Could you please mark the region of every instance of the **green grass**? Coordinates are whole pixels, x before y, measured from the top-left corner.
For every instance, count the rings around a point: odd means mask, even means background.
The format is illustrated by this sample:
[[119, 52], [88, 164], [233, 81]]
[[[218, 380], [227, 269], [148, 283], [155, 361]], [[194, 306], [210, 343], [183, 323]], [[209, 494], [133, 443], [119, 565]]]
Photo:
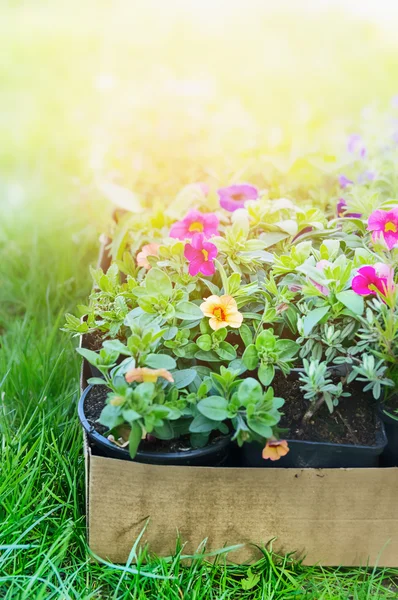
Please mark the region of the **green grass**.
[[[352, 125], [361, 107], [372, 99], [375, 87], [382, 104], [393, 93], [398, 71], [397, 53], [390, 38], [364, 23], [353, 29], [349, 21], [325, 19], [326, 47], [318, 17], [303, 24], [305, 35], [293, 17], [257, 18], [257, 11], [244, 13], [248, 23], [250, 62], [241, 53], [228, 27], [223, 52], [206, 18], [192, 24], [173, 18], [169, 31], [157, 20], [152, 53], [148, 52], [148, 30], [136, 20], [110, 19], [118, 2], [54, 2], [5, 2], [0, 15], [0, 32], [8, 50], [0, 58], [0, 335], [0, 598], [5, 600], [174, 599], [274, 599], [355, 600], [397, 598], [398, 569], [325, 569], [305, 566], [263, 548], [263, 558], [251, 568], [227, 565], [221, 554], [213, 565], [200, 555], [188, 564], [182, 560], [184, 549], [176, 539], [176, 553], [167, 559], [150, 556], [139, 544], [133, 550], [128, 568], [91, 561], [85, 535], [83, 453], [77, 412], [79, 361], [71, 340], [60, 332], [64, 314], [85, 298], [89, 290], [88, 265], [96, 261], [98, 237], [109, 217], [109, 209], [98, 198], [88, 166], [93, 140], [104, 139], [113, 152], [105, 169], [120, 168], [122, 181], [132, 183], [131, 148], [142, 148], [144, 169], [135, 182], [142, 193], [164, 190], [167, 195], [201, 174], [205, 165], [229, 176], [240, 169], [234, 153], [227, 162], [220, 151], [217, 127], [221, 128], [221, 140], [231, 153], [230, 122], [234, 122], [244, 157], [250, 159], [251, 125], [245, 143], [246, 111], [257, 119], [260, 140], [281, 123], [284, 111], [289, 114], [291, 133], [308, 147], [321, 132], [330, 131], [330, 118]], [[157, 94], [158, 71], [151, 66], [163, 59], [170, 75], [190, 79], [194, 68], [202, 75], [201, 58], [207, 43], [213, 44], [213, 61], [205, 66], [217, 77], [217, 90], [208, 108], [219, 116], [210, 122], [211, 137], [206, 134], [207, 116], [197, 124], [205, 143], [193, 147], [189, 137], [196, 131], [189, 105], [184, 114], [178, 96], [167, 96], [166, 117], [188, 129], [187, 139], [178, 135], [178, 127], [169, 131], [171, 138], [160, 139], [154, 122], [165, 109]], [[123, 93], [100, 97], [91, 84], [95, 75], [113, 68], [126, 89], [141, 90], [140, 118], [131, 124]], [[292, 108], [297, 103], [313, 102], [307, 133], [302, 122], [295, 129]], [[260, 40], [267, 40], [270, 54], [279, 43], [280, 78], [273, 62], [257, 55]], [[223, 124], [221, 100], [239, 93], [243, 109], [230, 108], [230, 120]], [[304, 68], [297, 67], [295, 47], [304, 43]], [[186, 61], [184, 39], [195, 39], [190, 60]], [[353, 34], [361, 51], [351, 55]], [[153, 7], [142, 20], [153, 23]], [[235, 122], [241, 118], [245, 124], [241, 130]], [[210, 31], [204, 46], [200, 38]], [[237, 86], [236, 68], [242, 76]], [[264, 148], [252, 152], [260, 157]], [[114, 122], [108, 109], [114, 107]]]

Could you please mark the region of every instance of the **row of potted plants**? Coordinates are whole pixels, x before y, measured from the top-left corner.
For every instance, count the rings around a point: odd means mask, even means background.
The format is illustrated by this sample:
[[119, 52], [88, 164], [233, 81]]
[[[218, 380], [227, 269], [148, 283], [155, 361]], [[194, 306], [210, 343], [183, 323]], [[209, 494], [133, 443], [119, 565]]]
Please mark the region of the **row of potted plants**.
[[[348, 143], [352, 158], [349, 174], [339, 175], [332, 196], [297, 204], [290, 198], [271, 198], [269, 192], [249, 183], [235, 184], [215, 190], [203, 183], [189, 185], [189, 206], [174, 205], [161, 212], [120, 213], [111, 233], [109, 268], [92, 270], [94, 285], [87, 306], [80, 306], [78, 315], [66, 315], [65, 331], [84, 337], [79, 352], [91, 365], [92, 376], [79, 404], [79, 416], [90, 438], [106, 455], [160, 464], [225, 465], [297, 467], [376, 467], [383, 452], [385, 464], [396, 464], [398, 449], [394, 448], [398, 322], [396, 272], [398, 253], [398, 206], [380, 186], [379, 173], [366, 170], [367, 151], [361, 136], [351, 136]], [[386, 423], [391, 442], [386, 453]]]

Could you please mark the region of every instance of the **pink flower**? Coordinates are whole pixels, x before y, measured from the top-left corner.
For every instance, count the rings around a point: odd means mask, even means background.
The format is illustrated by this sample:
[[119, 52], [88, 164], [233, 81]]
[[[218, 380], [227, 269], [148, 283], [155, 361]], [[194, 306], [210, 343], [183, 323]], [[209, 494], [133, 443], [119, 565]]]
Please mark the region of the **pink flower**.
[[[323, 295], [328, 296], [329, 296], [330, 292], [329, 288], [312, 280], [311, 281], [313, 284]], [[319, 271], [323, 272], [326, 266], [331, 266], [331, 263], [327, 260], [324, 259], [317, 262], [316, 267]]]
[[350, 185], [354, 183], [353, 181], [348, 178], [344, 175], [339, 175], [339, 184], [342, 189], [344, 189]]
[[368, 230], [373, 232], [372, 237], [373, 242], [380, 241], [380, 238], [383, 238], [389, 250], [390, 250], [398, 246], [398, 206], [389, 211], [380, 210], [380, 209], [374, 211], [370, 216], [368, 220]]
[[181, 239], [189, 239], [198, 233], [202, 233], [207, 238], [208, 238], [214, 235], [218, 235], [218, 227], [219, 223], [218, 218], [214, 213], [202, 213], [196, 210], [190, 210], [188, 214], [180, 221], [173, 224], [170, 231], [170, 237]]
[[259, 196], [258, 190], [255, 186], [248, 184], [236, 184], [227, 187], [221, 188], [218, 191], [220, 206], [229, 212], [233, 212], [240, 208], [244, 208], [244, 205], [247, 200], [257, 200]]
[[380, 293], [385, 296], [391, 291], [394, 291], [395, 285], [393, 281], [394, 273], [393, 268], [383, 263], [375, 263], [377, 264], [364, 266], [357, 270], [357, 274], [353, 279], [351, 284], [353, 291], [359, 295], [366, 296], [371, 294], [376, 295]]
[[160, 245], [155, 243], [151, 243], [143, 246], [141, 250], [137, 255], [136, 259], [138, 267], [143, 267], [150, 270], [151, 266], [147, 259], [148, 256], [158, 256], [158, 250]]
[[215, 272], [214, 260], [218, 252], [217, 248], [214, 244], [207, 242], [203, 233], [198, 233], [193, 236], [191, 243], [186, 243], [184, 251], [184, 255], [190, 263], [189, 268], [189, 273], [191, 276], [195, 276], [200, 273], [206, 276], [212, 276]]

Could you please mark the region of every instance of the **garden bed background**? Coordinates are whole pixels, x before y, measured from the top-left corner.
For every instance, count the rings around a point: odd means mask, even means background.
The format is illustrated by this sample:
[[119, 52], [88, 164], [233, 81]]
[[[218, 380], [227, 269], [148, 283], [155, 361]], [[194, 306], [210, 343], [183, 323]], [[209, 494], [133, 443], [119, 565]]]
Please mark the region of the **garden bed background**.
[[[84, 435], [86, 474], [87, 527], [90, 548], [100, 557], [119, 563], [126, 562], [135, 540], [148, 522], [141, 542], [149, 544], [150, 551], [160, 555], [169, 555], [173, 550], [177, 532], [186, 544], [184, 553], [193, 553], [205, 538], [208, 551], [243, 543], [241, 548], [227, 555], [230, 561], [242, 563], [257, 559], [262, 555], [258, 547], [274, 539], [273, 549], [282, 552], [292, 552], [307, 565], [320, 564], [324, 566], [375, 566], [398, 567], [398, 518], [396, 508], [398, 484], [398, 468], [315, 469], [212, 467], [166, 466], [145, 464], [100, 456]], [[81, 379], [81, 392], [85, 389], [91, 373], [89, 364], [83, 360]], [[103, 241], [99, 264], [104, 270], [109, 265]]]

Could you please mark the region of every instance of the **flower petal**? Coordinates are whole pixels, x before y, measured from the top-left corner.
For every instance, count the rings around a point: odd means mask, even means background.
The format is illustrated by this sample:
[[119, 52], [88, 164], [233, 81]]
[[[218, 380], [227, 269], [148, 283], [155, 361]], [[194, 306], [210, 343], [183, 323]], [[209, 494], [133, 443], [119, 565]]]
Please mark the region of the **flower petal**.
[[356, 275], [353, 279], [351, 285], [353, 291], [359, 295], [368, 295], [372, 292], [369, 289], [369, 280], [364, 277], [361, 275]]
[[373, 212], [369, 217], [368, 222], [368, 231], [384, 231], [384, 226], [388, 219], [388, 212], [378, 209]]
[[178, 221], [172, 225], [170, 231], [169, 236], [173, 238], [182, 239], [182, 240], [188, 238], [186, 237], [190, 237], [187, 225], [182, 221]]
[[196, 276], [201, 270], [203, 263], [203, 257], [198, 256], [195, 259], [190, 262], [188, 271], [191, 276]]
[[214, 275], [215, 271], [215, 267], [213, 262], [211, 261], [203, 261], [200, 268], [200, 272], [205, 276], [209, 276]]
[[198, 250], [197, 250], [189, 243], [187, 243], [184, 248], [184, 254], [185, 258], [190, 261], [194, 260], [197, 256], [198, 254]]

